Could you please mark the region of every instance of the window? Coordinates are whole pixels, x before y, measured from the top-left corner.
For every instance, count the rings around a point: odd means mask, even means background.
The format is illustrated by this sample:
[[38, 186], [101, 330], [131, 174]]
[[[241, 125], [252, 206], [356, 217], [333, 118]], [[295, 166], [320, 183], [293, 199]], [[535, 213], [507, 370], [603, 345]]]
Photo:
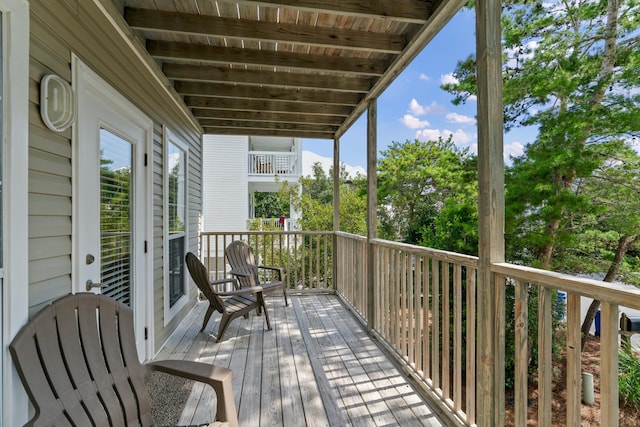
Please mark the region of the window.
[[167, 259], [166, 263], [168, 275], [166, 279], [165, 299], [166, 321], [186, 303], [187, 288], [187, 276], [185, 268], [184, 259], [187, 248], [187, 184], [186, 180], [187, 172], [187, 150], [186, 145], [176, 138], [167, 128], [165, 134], [165, 166], [166, 234]]

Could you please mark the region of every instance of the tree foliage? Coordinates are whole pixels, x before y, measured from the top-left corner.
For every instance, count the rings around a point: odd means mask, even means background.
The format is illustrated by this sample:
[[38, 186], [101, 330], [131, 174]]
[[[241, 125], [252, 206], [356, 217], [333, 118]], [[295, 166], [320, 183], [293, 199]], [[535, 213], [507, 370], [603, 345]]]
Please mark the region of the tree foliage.
[[[588, 193], [575, 191], [579, 182], [591, 176], [614, 153], [620, 142], [638, 135], [640, 128], [640, 94], [637, 89], [640, 82], [640, 40], [638, 33], [640, 22], [640, 6], [636, 0], [606, 1], [536, 1], [512, 0], [506, 2], [502, 20], [504, 49], [503, 79], [504, 85], [505, 126], [507, 130], [520, 125], [537, 125], [539, 132], [537, 139], [527, 147], [524, 155], [516, 160], [506, 175], [507, 235], [513, 256], [525, 258], [545, 268], [550, 266], [555, 248], [565, 246], [570, 240], [569, 226], [572, 214], [579, 211], [589, 214], [593, 207]], [[455, 95], [455, 103], [465, 102], [476, 91], [475, 60], [471, 57], [459, 64], [455, 72], [459, 82], [442, 86]]]
[[[333, 229], [333, 168], [331, 168], [328, 175], [324, 171], [319, 163], [313, 165], [313, 177], [303, 177], [300, 181], [302, 192], [298, 191], [297, 187], [289, 186], [283, 186], [282, 191], [290, 196], [294, 207], [303, 214], [299, 221], [304, 230], [324, 231]], [[352, 180], [347, 180], [348, 176], [343, 165], [340, 172], [340, 231], [361, 235], [366, 235], [366, 194], [361, 191], [364, 179], [359, 176]]]
[[381, 155], [378, 167], [378, 201], [380, 206], [381, 234], [384, 238], [469, 253], [477, 253], [477, 165], [475, 156], [470, 155], [467, 149], [457, 149], [451, 138], [432, 141], [408, 140], [403, 143], [393, 142]]

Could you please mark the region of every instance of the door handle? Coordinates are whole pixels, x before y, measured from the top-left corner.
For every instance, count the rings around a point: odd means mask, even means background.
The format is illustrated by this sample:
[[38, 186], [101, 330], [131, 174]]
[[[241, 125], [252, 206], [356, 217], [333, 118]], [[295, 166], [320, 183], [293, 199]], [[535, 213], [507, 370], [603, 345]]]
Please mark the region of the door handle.
[[100, 283], [96, 283], [94, 282], [90, 279], [89, 278], [86, 282], [86, 291], [90, 291], [94, 288], [101, 288], [104, 286]]

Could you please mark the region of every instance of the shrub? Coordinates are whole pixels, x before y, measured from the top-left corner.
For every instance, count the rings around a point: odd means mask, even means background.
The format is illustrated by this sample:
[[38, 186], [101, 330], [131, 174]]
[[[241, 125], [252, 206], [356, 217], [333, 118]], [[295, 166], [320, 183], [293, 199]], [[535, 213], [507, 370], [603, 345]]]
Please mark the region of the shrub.
[[618, 376], [620, 398], [629, 405], [634, 407], [640, 410], [640, 358], [630, 350], [624, 348], [619, 351], [619, 378]]

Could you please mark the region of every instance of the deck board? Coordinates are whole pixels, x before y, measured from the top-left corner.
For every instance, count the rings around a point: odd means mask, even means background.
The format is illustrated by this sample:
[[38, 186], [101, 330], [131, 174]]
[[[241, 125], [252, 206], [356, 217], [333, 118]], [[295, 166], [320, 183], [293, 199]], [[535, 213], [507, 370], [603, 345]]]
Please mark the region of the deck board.
[[[197, 304], [158, 354], [158, 358], [197, 360], [231, 368], [234, 372], [233, 385], [240, 425], [244, 427], [289, 426], [377, 426], [410, 425], [441, 426], [445, 425], [370, 337], [360, 324], [335, 296], [325, 295], [306, 296], [291, 297], [289, 307], [285, 307], [281, 298], [273, 297], [266, 299], [273, 330], [267, 331], [264, 316], [251, 313], [249, 319], [239, 318], [231, 323], [222, 343], [215, 343], [219, 317], [216, 312], [204, 332], [199, 332], [206, 307], [205, 303]], [[187, 403], [179, 420], [180, 425], [196, 425], [212, 421], [215, 405], [215, 395], [209, 387], [194, 383]]]

